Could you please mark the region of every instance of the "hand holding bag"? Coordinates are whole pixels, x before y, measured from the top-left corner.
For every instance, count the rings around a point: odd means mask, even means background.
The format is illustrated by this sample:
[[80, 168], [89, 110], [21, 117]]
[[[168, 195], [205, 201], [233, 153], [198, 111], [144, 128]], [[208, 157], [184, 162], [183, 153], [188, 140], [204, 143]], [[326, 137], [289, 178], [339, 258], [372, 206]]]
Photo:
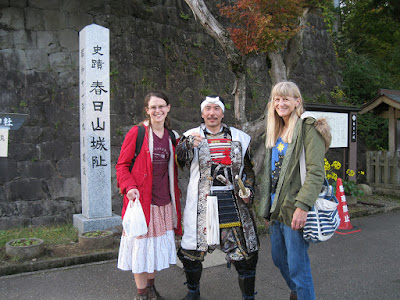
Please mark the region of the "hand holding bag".
[[[307, 219], [303, 231], [303, 237], [306, 241], [314, 243], [325, 241], [331, 238], [340, 224], [340, 218], [337, 210], [338, 202], [333, 192], [333, 188], [325, 177], [323, 188], [311, 210], [307, 213]], [[300, 172], [302, 185], [304, 182], [306, 173], [305, 162], [305, 153], [303, 148], [300, 159]]]
[[135, 201], [130, 200], [127, 207], [122, 223], [126, 236], [131, 237], [137, 237], [146, 234], [148, 230], [146, 221], [142, 207], [138, 197]]

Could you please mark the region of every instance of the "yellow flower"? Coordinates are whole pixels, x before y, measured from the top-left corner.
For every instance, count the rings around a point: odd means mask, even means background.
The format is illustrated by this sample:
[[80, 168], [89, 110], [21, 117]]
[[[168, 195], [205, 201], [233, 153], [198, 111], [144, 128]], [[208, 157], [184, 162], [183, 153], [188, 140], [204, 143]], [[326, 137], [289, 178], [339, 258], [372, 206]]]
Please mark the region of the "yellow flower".
[[329, 171], [331, 168], [331, 166], [327, 160], [325, 158], [324, 167], [325, 171]]
[[[338, 170], [340, 170], [342, 166], [340, 162], [338, 161], [333, 161], [331, 165], [328, 160], [325, 157], [324, 159], [324, 163], [325, 175], [328, 180], [337, 181], [338, 177], [338, 174], [333, 171]], [[356, 173], [354, 170], [348, 169], [346, 171], [347, 177], [352, 177], [356, 175]], [[357, 173], [361, 175], [365, 175], [365, 172], [363, 171], [358, 171]]]
[[332, 166], [334, 169], [338, 170], [342, 167], [341, 166], [340, 162], [336, 161], [335, 160], [332, 164]]

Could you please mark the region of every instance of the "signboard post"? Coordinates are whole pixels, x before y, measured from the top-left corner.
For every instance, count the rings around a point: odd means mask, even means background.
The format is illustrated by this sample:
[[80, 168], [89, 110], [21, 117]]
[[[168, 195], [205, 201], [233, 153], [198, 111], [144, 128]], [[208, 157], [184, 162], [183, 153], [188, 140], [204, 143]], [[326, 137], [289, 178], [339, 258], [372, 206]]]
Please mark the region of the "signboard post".
[[[305, 104], [307, 110], [304, 114], [318, 118], [322, 117], [326, 119], [331, 128], [332, 140], [330, 148], [340, 148], [344, 149], [344, 154], [343, 163], [344, 169], [343, 178], [344, 178], [346, 169], [357, 170], [357, 113], [360, 109], [358, 108], [333, 105]], [[356, 175], [349, 178], [350, 181], [356, 181]]]
[[9, 130], [17, 130], [21, 127], [24, 122], [26, 117], [28, 116], [27, 114], [7, 113], [0, 113], [0, 157], [8, 157], [8, 142]]
[[7, 157], [8, 155], [8, 135], [9, 129], [5, 128], [0, 128], [0, 157]]

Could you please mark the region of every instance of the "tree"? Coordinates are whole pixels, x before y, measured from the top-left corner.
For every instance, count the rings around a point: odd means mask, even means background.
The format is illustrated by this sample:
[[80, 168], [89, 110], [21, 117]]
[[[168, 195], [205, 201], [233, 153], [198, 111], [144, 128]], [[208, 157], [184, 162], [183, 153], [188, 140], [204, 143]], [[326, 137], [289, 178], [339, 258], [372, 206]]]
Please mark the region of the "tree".
[[[341, 16], [340, 28], [336, 45], [339, 55], [339, 60], [342, 64], [343, 76], [343, 84], [342, 88], [351, 104], [360, 105], [374, 99], [379, 88], [394, 89], [400, 89], [400, 1], [396, 0], [341, 0], [340, 10]], [[387, 123], [384, 119], [371, 114], [365, 114], [358, 117], [358, 132], [360, 137], [364, 142], [368, 150], [379, 150], [387, 148], [387, 134], [374, 135], [370, 133], [378, 128], [382, 128], [379, 132], [387, 133]]]
[[271, 77], [273, 84], [287, 79], [287, 69], [282, 57], [280, 51], [284, 49], [288, 40], [296, 34], [300, 29], [299, 18], [303, 12], [304, 0], [279, 0], [275, 1], [265, 0], [240, 0], [231, 5], [222, 4], [220, 10], [223, 15], [229, 18], [234, 27], [228, 28], [232, 39], [236, 46], [242, 54], [259, 53], [266, 53], [271, 61]]
[[271, 1], [249, 0], [240, 0], [231, 5], [224, 4], [220, 5], [220, 11], [222, 15], [227, 17], [234, 26], [227, 29], [229, 30], [232, 39], [236, 46], [243, 54], [256, 53], [266, 53], [283, 49], [286, 41], [296, 34], [300, 30], [298, 19], [303, 11], [304, 0], [293, 0], [289, 1], [285, 0]]
[[235, 76], [234, 88], [232, 93], [235, 99], [234, 105], [235, 113], [235, 117], [243, 127], [247, 127], [247, 120], [245, 112], [246, 100], [246, 80], [244, 59], [234, 44], [227, 31], [215, 18], [208, 9], [203, 0], [184, 0], [189, 6], [197, 19], [205, 29], [221, 46], [228, 60], [231, 69]]
[[344, 81], [344, 91], [352, 103], [359, 105], [372, 99], [376, 94], [378, 87], [384, 88], [395, 89], [400, 88], [400, 16], [396, 13], [400, 12], [400, 2], [396, 0], [342, 0], [341, 5], [341, 29], [338, 36], [337, 48], [339, 52], [340, 59], [343, 63]]
[[[246, 70], [245, 65], [246, 59], [245, 54], [255, 52], [266, 53], [271, 61], [270, 75], [273, 84], [286, 79], [288, 70], [283, 58], [281, 51], [287, 41], [303, 24], [297, 18], [304, 12], [300, 5], [305, 0], [240, 0], [231, 6], [221, 5], [222, 13], [231, 19], [236, 28], [227, 29], [214, 17], [203, 0], [185, 0], [196, 18], [207, 32], [219, 43], [227, 57], [230, 67], [235, 76], [234, 89], [233, 87], [235, 117], [242, 129], [248, 132], [253, 139], [264, 134], [266, 112], [257, 120], [249, 123], [246, 116]], [[254, 156], [255, 170], [257, 174], [262, 164], [265, 147], [261, 145]]]

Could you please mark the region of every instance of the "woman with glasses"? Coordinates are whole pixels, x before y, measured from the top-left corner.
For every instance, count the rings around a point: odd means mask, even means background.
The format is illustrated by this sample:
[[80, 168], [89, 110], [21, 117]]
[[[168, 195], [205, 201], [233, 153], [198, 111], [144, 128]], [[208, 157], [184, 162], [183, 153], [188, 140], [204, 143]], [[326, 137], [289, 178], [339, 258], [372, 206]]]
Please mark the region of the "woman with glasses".
[[[126, 236], [125, 232], [122, 233], [118, 259], [118, 268], [122, 270], [131, 270], [134, 274], [137, 290], [136, 299], [163, 299], [156, 290], [154, 284], [156, 271], [168, 268], [170, 264], [176, 264], [175, 234], [182, 236], [180, 204], [180, 192], [178, 187], [177, 168], [175, 161], [175, 148], [177, 133], [170, 130], [170, 123], [168, 119], [168, 113], [170, 109], [170, 103], [166, 95], [160, 92], [151, 92], [144, 99], [145, 113], [149, 117], [138, 126], [134, 126], [127, 134], [121, 148], [120, 155], [116, 167], [118, 185], [124, 197], [123, 202], [122, 216], [123, 218], [129, 201], [140, 201], [144, 212], [149, 233], [135, 238]], [[137, 139], [144, 139], [140, 151], [135, 158]], [[144, 136], [140, 134], [140, 126], [144, 126]]]

